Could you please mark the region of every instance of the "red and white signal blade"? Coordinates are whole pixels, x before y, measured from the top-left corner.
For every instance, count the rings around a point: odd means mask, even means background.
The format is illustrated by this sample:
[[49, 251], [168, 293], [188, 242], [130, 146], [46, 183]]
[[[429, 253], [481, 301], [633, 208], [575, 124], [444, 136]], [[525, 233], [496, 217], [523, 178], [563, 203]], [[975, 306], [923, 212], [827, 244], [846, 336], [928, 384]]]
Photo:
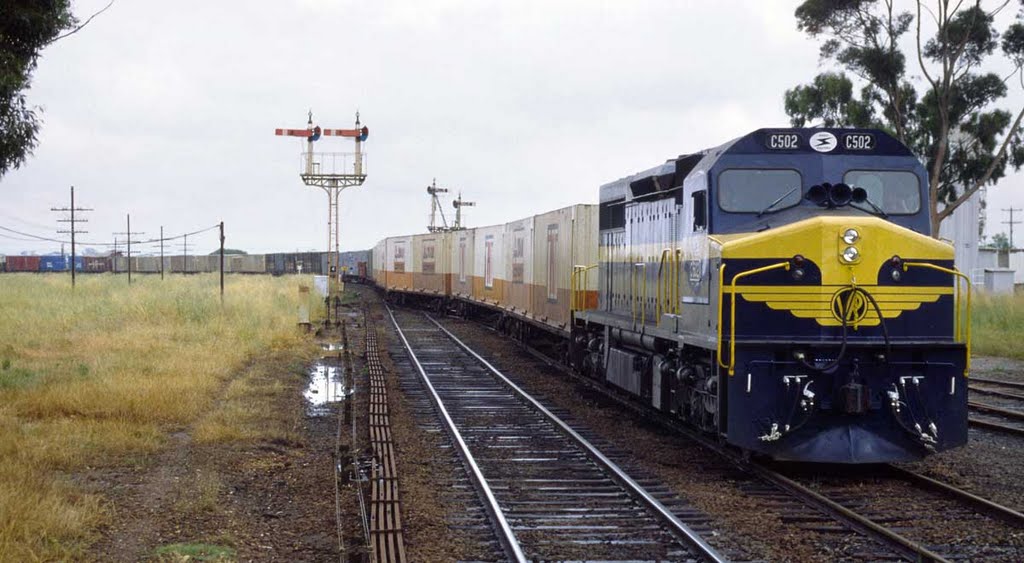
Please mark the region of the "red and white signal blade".
[[313, 131], [309, 129], [290, 129], [277, 128], [275, 131], [275, 135], [280, 136], [285, 136], [308, 137], [313, 134]]
[[328, 136], [353, 137], [357, 137], [361, 134], [360, 130], [354, 129], [324, 129], [322, 132], [323, 135]]

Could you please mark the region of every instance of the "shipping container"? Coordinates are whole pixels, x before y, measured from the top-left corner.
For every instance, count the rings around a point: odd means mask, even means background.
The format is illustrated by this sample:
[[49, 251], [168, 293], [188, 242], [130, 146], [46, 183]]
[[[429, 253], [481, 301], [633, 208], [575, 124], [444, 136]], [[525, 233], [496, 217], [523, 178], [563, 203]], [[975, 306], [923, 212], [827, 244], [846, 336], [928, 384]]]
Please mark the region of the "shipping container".
[[[574, 308], [584, 309], [596, 307], [597, 293], [597, 268], [586, 268], [597, 263], [597, 226], [596, 221], [597, 205], [576, 205], [535, 216], [534, 221], [535, 234], [532, 252], [533, 294], [532, 314], [535, 319], [558, 329], [566, 329], [570, 320], [570, 311]], [[578, 290], [574, 304], [571, 291], [575, 286]], [[579, 269], [575, 281], [573, 271]]]
[[6, 272], [6, 255], [0, 255], [0, 272]]
[[415, 235], [411, 237], [411, 260], [407, 261], [407, 265], [412, 264], [408, 270], [412, 277], [412, 292], [436, 295], [450, 295], [450, 279], [449, 252], [451, 234], [443, 232], [434, 233]]
[[411, 242], [411, 237], [392, 237], [386, 239], [385, 256], [386, 280], [388, 289], [395, 289], [407, 291], [413, 287], [412, 276], [409, 271], [412, 267], [410, 254]]
[[13, 256], [9, 255], [7, 258], [7, 267], [9, 272], [38, 272], [40, 269], [40, 256]]
[[[39, 271], [44, 272], [64, 272], [69, 270], [71, 260], [71, 256], [51, 255], [39, 257]], [[82, 256], [75, 256], [76, 271], [82, 271], [83, 267]]]
[[533, 261], [530, 256], [533, 250], [534, 230], [534, 218], [530, 217], [506, 224], [504, 257], [506, 272], [508, 276], [502, 304], [520, 315], [529, 316], [533, 314]]
[[506, 224], [475, 228], [473, 259], [473, 300], [498, 305], [505, 305], [505, 287], [507, 283], [507, 278], [505, 266], [505, 245]]
[[385, 239], [380, 241], [376, 244], [371, 252], [371, 267], [372, 277], [376, 285], [380, 287], [388, 287], [386, 271], [387, 260], [386, 253], [387, 240]]
[[471, 297], [473, 292], [473, 265], [475, 229], [451, 232], [451, 242], [449, 246], [450, 284], [452, 296]]

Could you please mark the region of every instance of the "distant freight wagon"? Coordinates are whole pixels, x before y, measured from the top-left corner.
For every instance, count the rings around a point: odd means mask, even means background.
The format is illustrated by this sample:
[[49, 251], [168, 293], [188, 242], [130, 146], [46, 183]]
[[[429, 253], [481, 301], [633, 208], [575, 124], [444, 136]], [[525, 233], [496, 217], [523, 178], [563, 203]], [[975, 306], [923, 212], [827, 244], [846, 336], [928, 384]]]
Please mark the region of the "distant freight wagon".
[[[54, 255], [50, 256], [43, 256], [39, 257], [39, 271], [44, 272], [56, 272], [69, 271], [71, 258], [67, 256], [59, 256]], [[76, 256], [74, 261], [76, 271], [83, 271], [83, 256]]]
[[40, 257], [36, 256], [7, 256], [7, 271], [12, 272], [38, 272], [40, 268]]

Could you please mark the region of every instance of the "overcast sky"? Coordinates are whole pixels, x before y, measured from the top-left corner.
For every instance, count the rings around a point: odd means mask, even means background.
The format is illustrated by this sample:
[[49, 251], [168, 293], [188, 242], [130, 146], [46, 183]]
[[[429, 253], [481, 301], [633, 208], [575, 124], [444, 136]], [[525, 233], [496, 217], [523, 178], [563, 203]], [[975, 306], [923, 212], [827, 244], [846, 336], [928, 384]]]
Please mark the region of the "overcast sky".
[[[43, 50], [28, 100], [44, 109], [40, 145], [24, 166], [0, 179], [0, 226], [53, 237], [61, 214], [48, 209], [68, 204], [68, 186], [75, 185], [78, 205], [92, 208], [83, 240], [109, 242], [131, 213], [133, 229], [153, 238], [163, 225], [168, 236], [226, 222], [227, 246], [254, 253], [322, 249], [326, 246], [326, 195], [298, 179], [302, 140], [274, 136], [274, 127], [305, 127], [307, 109], [321, 127], [351, 128], [357, 109], [369, 130], [366, 185], [342, 193], [343, 249], [366, 249], [385, 236], [425, 231], [430, 205], [425, 189], [432, 179], [478, 204], [464, 213], [468, 226], [495, 224], [576, 203], [596, 203], [599, 185], [685, 153], [716, 145], [758, 128], [788, 125], [782, 106], [783, 92], [819, 73], [818, 44], [795, 30], [795, 0], [537, 1], [217, 1], [177, 0], [171, 3], [119, 0], [82, 31]], [[1005, 230], [1003, 207], [1024, 206], [1024, 180], [1016, 173], [989, 192], [989, 234]], [[59, 244], [21, 242], [0, 230], [0, 253], [59, 251]], [[350, 152], [350, 139], [322, 138], [317, 151]], [[78, 0], [73, 9], [82, 18], [103, 7], [108, 0]], [[217, 246], [215, 232], [198, 237], [193, 252], [209, 252]], [[443, 207], [451, 220], [450, 198]]]

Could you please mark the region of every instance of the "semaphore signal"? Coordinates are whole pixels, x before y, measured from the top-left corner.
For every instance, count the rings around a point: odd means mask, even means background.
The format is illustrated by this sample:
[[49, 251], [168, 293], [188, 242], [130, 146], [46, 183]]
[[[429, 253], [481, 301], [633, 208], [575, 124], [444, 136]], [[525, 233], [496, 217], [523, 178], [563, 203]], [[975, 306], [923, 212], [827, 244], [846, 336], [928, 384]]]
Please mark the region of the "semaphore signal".
[[[363, 185], [366, 178], [363, 159], [362, 144], [368, 139], [369, 129], [360, 123], [359, 112], [356, 113], [355, 125], [354, 129], [331, 129], [313, 125], [312, 112], [309, 111], [306, 129], [293, 129], [281, 128], [275, 129], [275, 135], [280, 136], [300, 137], [306, 139], [306, 149], [302, 156], [301, 178], [306, 185], [322, 188], [328, 194], [328, 258], [331, 293], [336, 294], [340, 292], [342, 275], [340, 264], [340, 223], [339, 206], [340, 192], [348, 187]], [[313, 153], [313, 144], [323, 137], [350, 137], [355, 143], [355, 153]]]

